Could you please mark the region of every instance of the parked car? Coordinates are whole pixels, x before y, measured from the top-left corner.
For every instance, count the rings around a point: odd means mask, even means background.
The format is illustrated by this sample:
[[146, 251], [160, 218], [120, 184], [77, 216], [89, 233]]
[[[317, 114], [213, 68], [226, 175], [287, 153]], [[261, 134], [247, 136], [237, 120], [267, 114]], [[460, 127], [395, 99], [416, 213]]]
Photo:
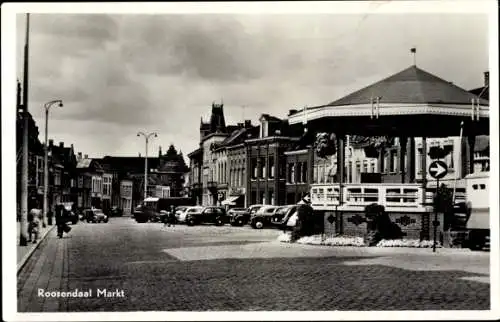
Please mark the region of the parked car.
[[85, 211], [85, 218], [87, 222], [97, 223], [101, 223], [102, 222], [107, 223], [109, 219], [107, 215], [100, 209], [88, 209], [86, 210]]
[[176, 218], [179, 223], [183, 223], [186, 222], [186, 217], [187, 219], [188, 214], [198, 214], [202, 212], [204, 208], [205, 207], [199, 206], [195, 206], [191, 207], [187, 207], [183, 208], [184, 209], [180, 211], [176, 211]]
[[248, 223], [250, 219], [250, 213], [248, 208], [232, 208], [227, 212], [229, 219], [230, 224], [233, 226], [242, 226]]
[[133, 218], [139, 223], [145, 223], [149, 221], [149, 215], [143, 211], [143, 209], [142, 205], [138, 205], [138, 206], [134, 208], [133, 213]]
[[258, 211], [258, 210], [264, 206], [265, 205], [259, 204], [254, 204], [256, 205], [252, 205], [247, 208], [250, 215], [251, 215]]
[[263, 206], [257, 211], [251, 215], [250, 220], [250, 224], [252, 228], [257, 229], [261, 229], [267, 226], [271, 225], [271, 219], [275, 212], [279, 207], [277, 206]]
[[109, 216], [112, 217], [119, 217], [123, 216], [123, 209], [120, 208], [116, 206], [113, 206], [110, 210]]
[[297, 209], [297, 205], [285, 205], [287, 206], [282, 206], [277, 208], [271, 217], [270, 223], [275, 226], [283, 227], [282, 226], [285, 218], [289, 218], [288, 214], [291, 214], [290, 215]]
[[187, 213], [186, 218], [186, 223], [191, 226], [198, 224], [207, 223], [211, 223], [216, 225], [221, 226], [229, 222], [229, 219], [226, 212], [224, 208], [220, 207], [211, 206], [203, 208], [201, 212], [193, 212]]

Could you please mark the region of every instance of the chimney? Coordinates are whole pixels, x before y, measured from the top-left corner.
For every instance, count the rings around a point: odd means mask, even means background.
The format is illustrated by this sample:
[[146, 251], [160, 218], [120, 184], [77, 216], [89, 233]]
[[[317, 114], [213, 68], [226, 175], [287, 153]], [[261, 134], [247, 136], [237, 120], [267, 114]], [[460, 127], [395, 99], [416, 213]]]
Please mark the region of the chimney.
[[70, 146], [73, 151], [74, 147], [72, 143]]
[[487, 72], [484, 72], [484, 87], [490, 86], [489, 85], [489, 71], [485, 71]]
[[84, 159], [88, 159], [88, 154], [85, 154], [84, 157]]
[[49, 139], [49, 147], [52, 147], [54, 142], [53, 139]]
[[64, 142], [59, 142], [59, 146], [60, 148], [64, 148]]
[[159, 147], [159, 157], [163, 156], [162, 155], [162, 150], [160, 145]]
[[251, 127], [251, 120], [245, 120], [245, 124], [244, 122], [245, 128], [247, 128]]
[[244, 123], [237, 123], [237, 125], [239, 128], [243, 128], [244, 127]]
[[78, 152], [78, 160], [81, 160], [82, 158], [82, 152]]
[[141, 153], [139, 151], [138, 156], [141, 157]]

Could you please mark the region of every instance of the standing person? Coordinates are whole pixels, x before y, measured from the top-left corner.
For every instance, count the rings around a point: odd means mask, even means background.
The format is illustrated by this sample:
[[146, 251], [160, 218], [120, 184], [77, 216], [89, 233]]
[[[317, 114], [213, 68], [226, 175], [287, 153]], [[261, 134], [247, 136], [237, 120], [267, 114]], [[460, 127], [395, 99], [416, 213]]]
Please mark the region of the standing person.
[[292, 241], [295, 241], [304, 236], [312, 233], [312, 228], [313, 210], [311, 206], [311, 201], [309, 195], [307, 195], [302, 198], [302, 200], [298, 202], [298, 206], [296, 212], [297, 219], [295, 226], [292, 231]]
[[175, 212], [175, 208], [176, 207], [172, 206], [170, 212], [168, 213], [169, 227], [170, 225], [170, 224], [175, 227], [176, 219]]
[[34, 209], [31, 209], [28, 215], [28, 241], [33, 241], [31, 242], [36, 243], [38, 239], [40, 220], [40, 210], [36, 208], [32, 208]]
[[65, 220], [64, 211], [64, 207], [61, 205], [56, 205], [55, 210], [55, 217], [57, 228], [57, 236], [60, 238], [62, 238], [64, 230]]

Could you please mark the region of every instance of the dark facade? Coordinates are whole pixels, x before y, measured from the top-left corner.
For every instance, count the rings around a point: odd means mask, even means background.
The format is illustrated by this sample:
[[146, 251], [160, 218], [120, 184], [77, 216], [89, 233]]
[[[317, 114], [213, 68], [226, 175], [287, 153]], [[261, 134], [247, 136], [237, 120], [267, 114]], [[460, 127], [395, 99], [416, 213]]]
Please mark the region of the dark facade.
[[[96, 159], [103, 169], [105, 173], [110, 174], [112, 183], [111, 202], [112, 206], [122, 206], [122, 193], [120, 190], [122, 185], [122, 181], [132, 181], [132, 207], [136, 206], [144, 199], [144, 181], [145, 157], [122, 157], [106, 156], [101, 159]], [[184, 182], [184, 175], [188, 170], [183, 157], [182, 152], [178, 152], [172, 144], [165, 154], [161, 154], [161, 148], [157, 157], [148, 157], [148, 192], [153, 192], [156, 186], [166, 186], [170, 187], [170, 197], [176, 197], [183, 196], [184, 192], [183, 186]]]
[[254, 139], [248, 139], [245, 141], [247, 161], [246, 166], [247, 183], [246, 190], [246, 205], [259, 204], [282, 205], [286, 204], [286, 161], [285, 152], [296, 147], [300, 139], [300, 133], [294, 131], [289, 127], [287, 122], [267, 114], [263, 114], [260, 119], [260, 123], [258, 137]]
[[189, 176], [189, 180], [190, 184], [189, 189], [190, 196], [195, 199], [196, 204], [201, 204], [203, 191], [202, 184], [202, 168], [203, 164], [202, 157], [203, 155], [201, 147], [200, 149], [197, 149], [189, 154], [188, 155], [190, 161], [190, 165], [189, 167], [190, 171]]
[[311, 146], [303, 149], [285, 152], [286, 162], [286, 204], [294, 204], [301, 200], [310, 190], [310, 185], [312, 184], [313, 172], [314, 152]]

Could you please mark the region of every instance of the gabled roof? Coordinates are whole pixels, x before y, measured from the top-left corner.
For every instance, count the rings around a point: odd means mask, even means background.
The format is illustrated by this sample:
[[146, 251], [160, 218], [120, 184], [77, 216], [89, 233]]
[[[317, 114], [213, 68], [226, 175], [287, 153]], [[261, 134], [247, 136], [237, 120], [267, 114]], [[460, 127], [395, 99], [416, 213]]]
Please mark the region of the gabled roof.
[[487, 87], [481, 87], [470, 90], [469, 92], [473, 94], [479, 96], [477, 97], [483, 98], [487, 100], [489, 100], [489, 86], [485, 86]]
[[[404, 70], [373, 84], [359, 90], [326, 105], [327, 106], [340, 106], [347, 105], [368, 104], [377, 97], [380, 97], [380, 103], [398, 103], [421, 104], [430, 104], [434, 103], [443, 104], [471, 104], [471, 99], [477, 96], [449, 82], [427, 72], [415, 66], [412, 66]], [[480, 104], [488, 105], [488, 101], [484, 99], [480, 99]]]
[[262, 114], [260, 118], [258, 119], [261, 121], [263, 120], [268, 121], [275, 122], [279, 122], [283, 121], [281, 119], [274, 116], [272, 116], [268, 114]]

